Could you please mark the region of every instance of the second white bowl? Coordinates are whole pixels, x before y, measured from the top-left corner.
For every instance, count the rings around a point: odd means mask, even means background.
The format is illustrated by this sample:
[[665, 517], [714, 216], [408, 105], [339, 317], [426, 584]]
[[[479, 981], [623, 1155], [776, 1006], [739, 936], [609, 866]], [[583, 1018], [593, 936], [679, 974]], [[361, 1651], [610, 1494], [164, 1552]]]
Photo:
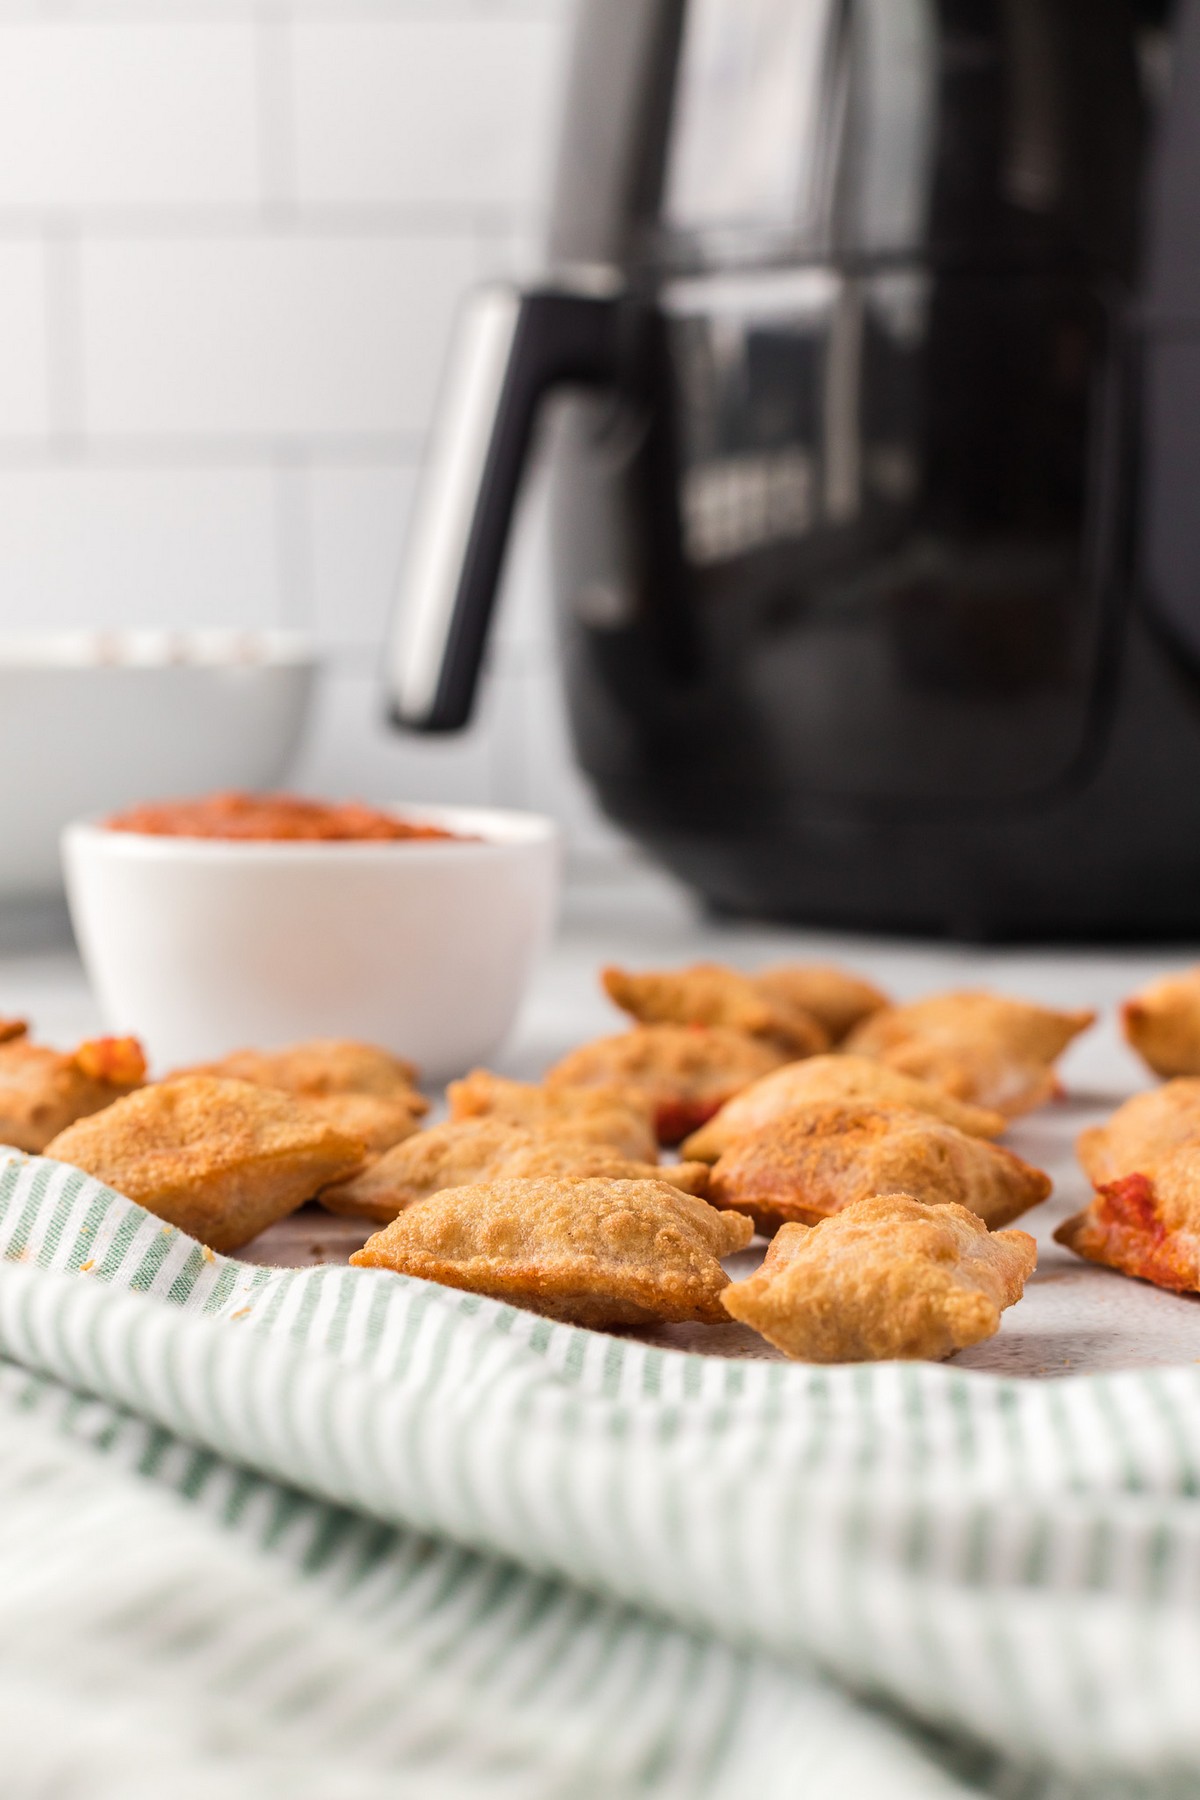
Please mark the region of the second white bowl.
[[268, 1048], [315, 1036], [344, 1036], [377, 1043], [416, 1061], [429, 1079], [442, 1081], [494, 1053], [511, 1028], [536, 956], [553, 929], [561, 856], [554, 822], [534, 815], [477, 809], [397, 807], [402, 816], [428, 821], [478, 840], [339, 843], [211, 841], [116, 832], [93, 823], [71, 824], [63, 834], [63, 858], [71, 916], [82, 956], [108, 1027], [140, 1036], [156, 1069], [212, 1059], [244, 1045]]
[[60, 887], [59, 836], [69, 819], [128, 806], [145, 793], [148, 779], [163, 793], [186, 797], [214, 789], [271, 787], [281, 780], [292, 760], [309, 710], [318, 659], [310, 645], [285, 633], [195, 632], [62, 633], [45, 636], [0, 635], [0, 810], [0, 901], [52, 893]]

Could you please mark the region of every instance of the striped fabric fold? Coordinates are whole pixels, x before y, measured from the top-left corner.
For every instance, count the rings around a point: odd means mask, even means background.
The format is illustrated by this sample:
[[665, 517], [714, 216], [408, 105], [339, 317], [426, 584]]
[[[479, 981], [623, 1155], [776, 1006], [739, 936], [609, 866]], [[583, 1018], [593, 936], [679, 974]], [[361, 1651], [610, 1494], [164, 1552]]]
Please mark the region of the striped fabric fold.
[[[823, 1369], [690, 1356], [550, 1323], [514, 1309], [372, 1270], [264, 1270], [218, 1257], [75, 1170], [15, 1154], [0, 1172], [0, 1401], [27, 1463], [46, 1462], [45, 1492], [115, 1489], [133, 1513], [153, 1510], [163, 1538], [194, 1537], [220, 1568], [225, 1600], [206, 1614], [222, 1671], [240, 1627], [248, 1688], [322, 1687], [313, 1669], [323, 1618], [346, 1654], [331, 1691], [355, 1690], [355, 1648], [362, 1705], [397, 1657], [396, 1617], [416, 1618], [443, 1678], [437, 1703], [393, 1704], [386, 1752], [371, 1731], [343, 1759], [347, 1788], [401, 1770], [416, 1793], [724, 1793], [1152, 1795], [1200, 1792], [1200, 1369], [1025, 1383], [926, 1365]], [[328, 1780], [340, 1713], [309, 1702], [303, 1732], [327, 1736], [280, 1780]], [[254, 1761], [287, 1712], [263, 1699], [242, 1760]], [[113, 1524], [84, 1535], [69, 1515], [78, 1562], [91, 1569]], [[264, 1597], [238, 1627], [237, 1582]], [[217, 1737], [223, 1680], [206, 1672]], [[0, 1476], [5, 1512], [21, 1512], [10, 1473]], [[208, 1747], [195, 1744], [188, 1767], [206, 1780]], [[123, 1525], [126, 1558], [149, 1555]], [[438, 1744], [415, 1756], [424, 1720]], [[519, 1705], [506, 1682], [527, 1671]]]

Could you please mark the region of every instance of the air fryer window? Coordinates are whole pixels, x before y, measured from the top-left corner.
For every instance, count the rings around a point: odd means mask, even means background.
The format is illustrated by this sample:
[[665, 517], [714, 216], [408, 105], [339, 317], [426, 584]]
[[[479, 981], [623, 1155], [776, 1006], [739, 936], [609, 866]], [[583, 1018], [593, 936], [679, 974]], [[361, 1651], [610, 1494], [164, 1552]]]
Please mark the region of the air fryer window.
[[684, 231], [743, 225], [800, 231], [814, 220], [819, 200], [819, 142], [836, 0], [815, 0], [800, 6], [793, 0], [694, 0], [688, 11], [675, 100], [675, 123], [667, 172], [665, 211], [668, 225]]

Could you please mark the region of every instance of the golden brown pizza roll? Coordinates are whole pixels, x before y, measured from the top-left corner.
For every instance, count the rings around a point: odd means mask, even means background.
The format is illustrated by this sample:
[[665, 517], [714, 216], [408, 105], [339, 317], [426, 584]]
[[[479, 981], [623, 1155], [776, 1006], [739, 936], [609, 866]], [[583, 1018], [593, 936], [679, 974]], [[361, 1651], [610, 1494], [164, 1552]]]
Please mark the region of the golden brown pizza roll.
[[492, 1118], [527, 1129], [540, 1137], [559, 1135], [608, 1147], [635, 1161], [653, 1163], [659, 1157], [649, 1101], [644, 1095], [618, 1085], [571, 1087], [564, 1084], [536, 1085], [514, 1081], [480, 1068], [447, 1087], [450, 1119]]
[[239, 1080], [292, 1094], [312, 1104], [317, 1113], [336, 1129], [363, 1142], [371, 1152], [382, 1152], [412, 1135], [429, 1104], [415, 1087], [416, 1066], [378, 1047], [350, 1040], [313, 1039], [271, 1053], [247, 1049], [233, 1052], [219, 1061], [176, 1072], [176, 1077], [197, 1074]]
[[777, 1235], [758, 1273], [726, 1289], [721, 1297], [728, 1313], [760, 1333], [790, 1357], [818, 1364], [902, 1359], [939, 1360], [996, 1334], [1003, 1310], [1019, 1300], [1037, 1259], [1035, 1239], [1021, 1230], [989, 1233], [979, 1217], [959, 1205], [927, 1206], [904, 1194], [868, 1198], [813, 1227], [789, 1224]]
[[391, 1094], [413, 1090], [418, 1074], [415, 1065], [377, 1046], [345, 1039], [311, 1039], [276, 1051], [238, 1050], [211, 1064], [179, 1071], [177, 1075], [204, 1074], [245, 1081], [306, 1096], [351, 1093]]
[[809, 1224], [875, 1194], [903, 1192], [929, 1205], [955, 1203], [965, 1206], [993, 1228], [1006, 1224], [1049, 1196], [1051, 1179], [1004, 1148], [961, 1132], [944, 1121], [916, 1111], [859, 1104], [817, 1103], [788, 1113], [751, 1136], [737, 1140], [711, 1169], [709, 1195], [712, 1203], [750, 1213], [760, 1231], [768, 1235], [790, 1220]]
[[724, 1320], [719, 1297], [729, 1281], [718, 1259], [746, 1246], [754, 1229], [748, 1219], [721, 1213], [663, 1181], [545, 1178], [501, 1181], [441, 1191], [402, 1213], [350, 1259], [356, 1266], [382, 1268], [482, 1294], [568, 1322], [600, 1328], [661, 1322]]
[[583, 1144], [565, 1138], [540, 1137], [513, 1156], [504, 1169], [505, 1178], [529, 1179], [554, 1175], [633, 1180], [660, 1180], [694, 1197], [706, 1198], [710, 1172], [707, 1164], [687, 1160], [666, 1164], [647, 1163], [622, 1157], [599, 1146]]
[[955, 1100], [942, 1091], [870, 1059], [843, 1053], [819, 1056], [784, 1065], [742, 1091], [682, 1145], [684, 1155], [708, 1162], [716, 1161], [738, 1139], [762, 1128], [789, 1111], [811, 1103], [840, 1101], [904, 1107], [938, 1117], [972, 1136], [998, 1137], [1009, 1123], [1001, 1114]]
[[613, 1083], [637, 1091], [651, 1107], [659, 1143], [674, 1145], [713, 1116], [732, 1096], [788, 1059], [774, 1045], [723, 1027], [661, 1025], [638, 1026], [625, 1033], [593, 1041], [574, 1050], [547, 1073], [546, 1086], [553, 1090]]
[[140, 1086], [147, 1068], [140, 1044], [133, 1038], [106, 1038], [87, 1041], [72, 1052], [62, 1053], [17, 1036], [0, 1045], [0, 1142], [31, 1152], [41, 1152], [58, 1133], [77, 1120], [98, 1112]]
[[1149, 1171], [1133, 1173], [1102, 1185], [1087, 1208], [1063, 1223], [1054, 1233], [1056, 1240], [1084, 1259], [1178, 1292], [1200, 1291], [1200, 1148], [1187, 1147], [1165, 1157]]
[[1150, 1092], [1138, 1094], [1117, 1109], [1104, 1124], [1087, 1129], [1077, 1139], [1078, 1158], [1093, 1185], [1097, 1187], [1134, 1173], [1146, 1172], [1179, 1149], [1200, 1145], [1200, 1078], [1177, 1078]]
[[765, 993], [750, 977], [719, 964], [698, 964], [681, 970], [634, 973], [612, 966], [602, 970], [602, 984], [613, 1002], [640, 1024], [716, 1026], [764, 1040], [792, 1058], [810, 1055], [829, 1048], [830, 1037], [814, 1016], [786, 995]]
[[859, 976], [833, 965], [787, 963], [763, 969], [754, 978], [754, 984], [766, 997], [789, 1002], [811, 1015], [824, 1027], [831, 1044], [838, 1044], [861, 1022], [891, 1004], [889, 996]]
[[236, 1082], [251, 1082], [257, 1087], [273, 1087], [307, 1102], [332, 1126], [378, 1153], [409, 1137], [428, 1110], [428, 1100], [416, 1090], [416, 1066], [373, 1044], [359, 1044], [352, 1039], [319, 1037], [282, 1049], [237, 1049], [217, 1062], [206, 1062], [190, 1069], [177, 1069], [173, 1081], [185, 1075], [215, 1075]]
[[533, 1132], [489, 1117], [444, 1122], [407, 1139], [349, 1180], [325, 1190], [319, 1197], [329, 1211], [386, 1223], [407, 1207], [441, 1190], [503, 1179], [531, 1179], [550, 1175], [640, 1180], [661, 1178], [689, 1192], [702, 1194], [707, 1186], [708, 1166], [694, 1163], [659, 1170], [655, 1165], [625, 1158], [607, 1146], [553, 1135], [540, 1138]]
[[295, 1095], [314, 1113], [345, 1135], [361, 1141], [368, 1152], [378, 1155], [401, 1143], [420, 1130], [420, 1118], [427, 1110], [427, 1101], [410, 1089], [406, 1094], [387, 1096], [372, 1094], [334, 1094], [319, 1096]]
[[143, 1088], [62, 1132], [46, 1149], [49, 1156], [78, 1167], [219, 1252], [235, 1250], [362, 1162], [363, 1146], [324, 1122], [302, 1101], [279, 1090], [208, 1076], [188, 1076]]
[[417, 1132], [347, 1179], [322, 1191], [318, 1199], [330, 1212], [367, 1218], [384, 1225], [405, 1208], [444, 1188], [466, 1186], [490, 1177], [495, 1167], [536, 1140], [530, 1130], [494, 1117], [486, 1116], [449, 1121]]
[[1042, 1104], [1058, 1091], [1053, 1064], [1073, 1038], [1093, 1024], [1096, 1014], [1090, 1010], [1066, 1012], [985, 992], [953, 992], [878, 1012], [849, 1035], [845, 1049], [855, 1054], [875, 1058], [900, 1071], [938, 1087], [954, 1097], [1015, 1117]]
[[0, 1017], [0, 1045], [28, 1036], [28, 1022], [22, 1019], [14, 1018]]
[[1161, 1077], [1200, 1075], [1200, 967], [1155, 981], [1125, 1002], [1121, 1009], [1122, 1028], [1128, 1043], [1155, 1074]]

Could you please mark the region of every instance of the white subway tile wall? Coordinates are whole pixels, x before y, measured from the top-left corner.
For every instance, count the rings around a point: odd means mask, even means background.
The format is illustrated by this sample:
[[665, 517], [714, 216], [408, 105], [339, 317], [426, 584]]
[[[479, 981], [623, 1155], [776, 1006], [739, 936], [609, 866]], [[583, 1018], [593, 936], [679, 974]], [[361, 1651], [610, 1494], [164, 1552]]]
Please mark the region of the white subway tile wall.
[[545, 579], [544, 524], [534, 497], [517, 532], [480, 719], [461, 739], [420, 741], [385, 728], [375, 673], [422, 448], [456, 303], [474, 280], [537, 268], [571, 0], [6, 0], [0, 11], [0, 627], [282, 625], [313, 631], [329, 657], [316, 715], [297, 780], [336, 793], [540, 806], [562, 817], [577, 848], [596, 851], [614, 844], [571, 764], [557, 685]]
[[122, 23], [93, 23], [49, 8], [45, 23], [14, 22], [5, 30], [0, 65], [0, 205], [17, 211], [229, 204], [252, 206], [259, 200], [257, 89], [254, 23], [152, 23], [132, 18]]
[[187, 438], [233, 446], [241, 441], [317, 448], [332, 440], [363, 439], [382, 450], [419, 440], [430, 412], [456, 300], [475, 274], [470, 237], [424, 233], [420, 238], [263, 232], [84, 241], [80, 248], [84, 434], [113, 438]]
[[298, 21], [293, 33], [292, 52], [297, 196], [303, 204], [414, 206], [432, 213], [492, 206], [504, 214], [531, 214], [542, 199], [544, 173], [536, 122], [542, 119], [557, 69], [557, 43], [545, 17], [432, 19], [415, 17], [362, 30], [327, 21]]
[[18, 439], [44, 437], [51, 427], [48, 260], [42, 244], [16, 241], [0, 243], [0, 418], [6, 431]]

